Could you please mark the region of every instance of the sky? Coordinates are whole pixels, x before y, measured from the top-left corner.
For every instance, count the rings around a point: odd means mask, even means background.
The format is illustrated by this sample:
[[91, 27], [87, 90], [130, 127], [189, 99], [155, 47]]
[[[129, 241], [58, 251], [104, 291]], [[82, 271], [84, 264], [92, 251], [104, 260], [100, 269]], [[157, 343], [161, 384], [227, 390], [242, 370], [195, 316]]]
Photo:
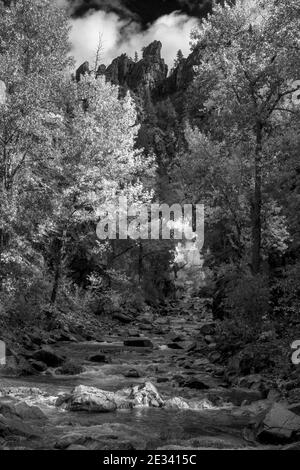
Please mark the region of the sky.
[[176, 12], [163, 16], [158, 19], [145, 30], [143, 30], [138, 22], [128, 22], [114, 13], [109, 13], [102, 11], [92, 11], [82, 17], [72, 19], [72, 29], [71, 33], [72, 51], [78, 65], [87, 60], [93, 63], [98, 43], [100, 39], [101, 47], [101, 62], [107, 65], [116, 57], [123, 53], [126, 53], [133, 58], [136, 50], [140, 55], [141, 48], [155, 40], [159, 40], [163, 43], [162, 55], [169, 66], [172, 66], [178, 50], [181, 49], [184, 55], [188, 55], [190, 48], [189, 44], [190, 40], [190, 32], [197, 24], [197, 19], [188, 17], [187, 15]]
[[77, 66], [87, 60], [93, 65], [99, 39], [101, 43], [101, 57], [100, 62], [109, 65], [111, 61], [122, 53], [126, 53], [133, 58], [136, 51], [141, 58], [141, 48], [156, 40], [160, 40], [163, 46], [162, 55], [168, 65], [172, 67], [177, 52], [180, 48], [186, 57], [190, 50], [190, 31], [197, 26], [203, 6], [207, 7], [209, 0], [102, 0], [56, 0], [61, 4], [69, 8], [72, 26], [71, 34], [72, 50]]

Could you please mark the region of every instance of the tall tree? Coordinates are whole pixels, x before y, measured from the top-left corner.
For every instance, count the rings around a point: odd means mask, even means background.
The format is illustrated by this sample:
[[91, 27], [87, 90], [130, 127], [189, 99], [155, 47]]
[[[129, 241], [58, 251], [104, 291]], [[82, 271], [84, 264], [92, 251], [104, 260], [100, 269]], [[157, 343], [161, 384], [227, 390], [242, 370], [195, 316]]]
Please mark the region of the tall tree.
[[263, 192], [265, 182], [276, 160], [274, 153], [275, 149], [271, 147], [272, 137], [279, 127], [287, 126], [293, 112], [297, 112], [292, 97], [296, 89], [294, 81], [300, 74], [300, 16], [298, 1], [256, 0], [238, 0], [235, 5], [215, 6], [212, 13], [192, 35], [194, 46], [202, 50], [197, 81], [198, 87], [207, 89], [208, 99], [204, 106], [215, 124], [215, 128], [211, 127], [213, 139], [226, 143], [229, 152], [240, 147], [241, 163], [243, 154], [251, 169], [250, 195], [252, 244], [252, 273], [259, 273], [261, 265]]

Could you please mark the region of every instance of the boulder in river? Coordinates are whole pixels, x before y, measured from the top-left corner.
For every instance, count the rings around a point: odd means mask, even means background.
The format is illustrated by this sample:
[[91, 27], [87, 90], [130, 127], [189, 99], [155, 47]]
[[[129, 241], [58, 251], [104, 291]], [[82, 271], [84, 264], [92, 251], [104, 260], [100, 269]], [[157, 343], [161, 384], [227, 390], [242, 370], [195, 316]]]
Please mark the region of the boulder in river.
[[95, 355], [90, 356], [88, 360], [95, 363], [106, 363], [107, 361], [107, 359], [105, 355], [100, 353]]
[[98, 388], [81, 385], [76, 387], [71, 393], [71, 394], [60, 397], [57, 402], [57, 406], [65, 405], [66, 409], [73, 411], [107, 412], [118, 410], [119, 409], [138, 407], [159, 407], [163, 406], [164, 402], [154, 385], [150, 382], [145, 382], [147, 383], [137, 385], [130, 388], [121, 390], [114, 392], [103, 390]]
[[183, 398], [179, 397], [173, 397], [165, 402], [164, 407], [167, 409], [189, 409], [190, 407], [189, 405]]
[[51, 348], [47, 347], [45, 347], [33, 353], [31, 356], [32, 359], [43, 362], [49, 367], [58, 367], [62, 365], [64, 361], [64, 358], [59, 355], [52, 350]]
[[131, 347], [136, 347], [153, 348], [153, 344], [149, 339], [145, 338], [129, 338], [131, 339], [124, 340], [124, 346]]
[[11, 418], [4, 416], [0, 414], [0, 436], [5, 438], [12, 435], [17, 436], [35, 437], [38, 435], [38, 431], [28, 424], [22, 419], [15, 417]]
[[46, 415], [42, 411], [38, 406], [31, 406], [24, 402], [12, 403], [14, 402], [5, 401], [7, 402], [0, 402], [0, 414], [6, 417], [11, 419], [16, 418], [21, 419], [27, 422], [30, 421], [46, 421], [47, 419]]
[[278, 403], [273, 403], [269, 410], [267, 412], [259, 428], [257, 435], [258, 440], [262, 442], [273, 443], [277, 443], [299, 439], [300, 435], [300, 416], [294, 413], [284, 406]]
[[101, 412], [108, 412], [113, 411], [117, 409], [117, 405], [115, 399], [115, 393], [107, 391], [102, 390], [97, 388], [79, 385], [73, 391], [67, 405], [67, 409], [71, 411], [78, 411]]
[[139, 378], [140, 376], [140, 374], [138, 370], [136, 369], [131, 369], [127, 370], [124, 374], [124, 377], [129, 378]]
[[155, 386], [150, 382], [146, 382], [146, 383], [134, 386], [130, 392], [129, 399], [133, 401], [135, 407], [161, 407], [164, 405], [164, 401], [160, 396]]
[[241, 406], [243, 404], [249, 404], [263, 399], [263, 395], [259, 391], [246, 389], [244, 388], [234, 387], [229, 389], [221, 388], [214, 390], [210, 390], [208, 397], [214, 404], [219, 404], [224, 402], [228, 402], [233, 404], [237, 406]]

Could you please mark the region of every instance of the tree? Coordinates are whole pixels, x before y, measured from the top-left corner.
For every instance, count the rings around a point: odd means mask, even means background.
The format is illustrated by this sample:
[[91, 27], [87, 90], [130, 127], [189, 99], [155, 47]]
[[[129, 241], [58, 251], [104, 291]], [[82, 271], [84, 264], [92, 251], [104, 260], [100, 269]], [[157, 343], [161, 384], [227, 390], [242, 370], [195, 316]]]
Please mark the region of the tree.
[[181, 49], [179, 49], [176, 55], [176, 59], [174, 60], [174, 64], [173, 68], [175, 69], [176, 68], [181, 64], [184, 59], [184, 56]]
[[214, 6], [213, 12], [192, 35], [194, 46], [202, 50], [201, 63], [198, 68], [197, 84], [208, 91], [208, 98], [204, 105], [215, 125], [211, 132], [213, 141], [221, 143], [229, 157], [238, 151], [237, 157], [240, 161], [242, 172], [246, 167], [250, 170], [248, 206], [251, 210], [252, 270], [254, 274], [260, 272], [262, 249], [262, 219], [264, 199], [263, 192], [270, 173], [276, 162], [273, 134], [288, 126], [292, 114], [297, 111], [291, 98], [295, 92], [294, 79], [300, 75], [299, 41], [300, 37], [299, 28], [300, 24], [299, 6], [296, 1], [282, 1], [250, 0], [246, 2], [238, 0], [235, 6]]
[[0, 160], [1, 238], [0, 252], [1, 260], [1, 283], [7, 283], [17, 288], [17, 284], [13, 281], [14, 277], [19, 280], [23, 279], [20, 272], [26, 272], [27, 282], [31, 281], [28, 271], [41, 267], [42, 261], [33, 248], [36, 231], [39, 223], [50, 208], [55, 176], [60, 170], [60, 157], [55, 143], [59, 133], [59, 101], [60, 85], [65, 74], [72, 62], [69, 56], [70, 45], [68, 40], [69, 26], [67, 17], [62, 9], [48, 0], [18, 0], [7, 7], [1, 3], [0, 8], [0, 78], [6, 87], [6, 100], [0, 107]]
[[[64, 134], [61, 146], [62, 163], [64, 171], [57, 190], [58, 195], [55, 204], [55, 212], [51, 214], [52, 230], [55, 250], [52, 254], [54, 281], [51, 300], [55, 302], [60, 280], [63, 273], [64, 258], [70, 247], [76, 245], [76, 239], [93, 241], [93, 250], [97, 248], [96, 231], [96, 223], [101, 215], [100, 209], [104, 207], [117, 206], [119, 197], [126, 196], [129, 203], [147, 202], [153, 195], [143, 186], [143, 178], [151, 174], [152, 159], [145, 157], [141, 151], [134, 148], [138, 130], [133, 100], [127, 94], [123, 99], [119, 99], [119, 91], [117, 87], [107, 83], [103, 77], [85, 76], [77, 83], [70, 83], [68, 96], [72, 109], [72, 116], [66, 114], [64, 120]], [[88, 226], [90, 230], [83, 230]]]

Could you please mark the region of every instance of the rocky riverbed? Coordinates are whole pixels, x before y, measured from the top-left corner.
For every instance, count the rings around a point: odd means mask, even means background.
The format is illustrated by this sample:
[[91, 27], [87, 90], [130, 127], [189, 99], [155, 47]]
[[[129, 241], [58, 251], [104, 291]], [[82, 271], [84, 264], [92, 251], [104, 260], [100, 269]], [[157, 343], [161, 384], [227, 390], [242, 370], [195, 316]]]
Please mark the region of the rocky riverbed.
[[5, 449], [93, 449], [103, 450], [126, 449], [203, 449], [300, 448], [300, 404], [287, 402], [270, 384], [268, 390], [262, 377], [254, 374], [243, 377], [238, 384], [232, 385], [225, 380], [224, 369], [216, 360], [217, 354], [213, 341], [213, 321], [195, 314], [186, 315], [172, 311], [172, 315], [152, 317], [146, 315], [130, 322], [121, 313], [109, 331], [104, 331], [101, 338], [85, 341], [73, 335], [37, 345], [24, 353], [22, 357], [28, 367], [35, 368], [35, 374], [19, 375], [14, 374], [13, 365], [16, 357], [9, 358], [7, 367], [1, 369], [0, 386], [0, 448]]

